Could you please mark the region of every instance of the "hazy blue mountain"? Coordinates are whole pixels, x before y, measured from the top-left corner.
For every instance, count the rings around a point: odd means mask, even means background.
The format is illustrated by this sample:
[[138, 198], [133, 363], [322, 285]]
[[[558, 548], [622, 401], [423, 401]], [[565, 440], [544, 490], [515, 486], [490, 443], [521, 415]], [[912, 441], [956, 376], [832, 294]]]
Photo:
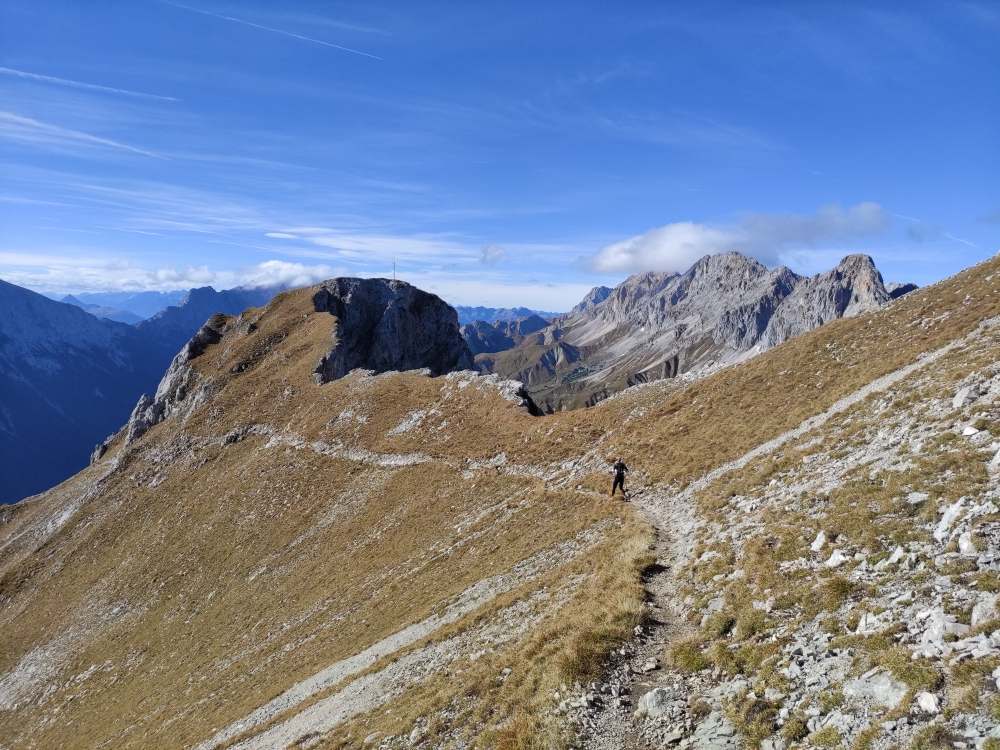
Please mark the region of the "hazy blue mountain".
[[144, 292], [112, 291], [96, 293], [81, 293], [74, 296], [84, 305], [95, 305], [134, 313], [141, 319], [149, 318], [169, 306], [179, 304], [188, 292], [183, 290], [168, 292], [148, 291]]
[[484, 321], [491, 324], [496, 321], [511, 321], [536, 315], [542, 318], [556, 318], [560, 313], [533, 310], [523, 307], [505, 308], [454, 306], [458, 313], [460, 326], [477, 321]]
[[134, 324], [142, 320], [143, 318], [129, 311], [112, 308], [94, 304], [88, 304], [84, 303], [72, 295], [67, 295], [59, 301], [76, 306], [97, 317], [102, 318], [106, 318], [115, 321], [130, 324]]
[[93, 316], [78, 305], [61, 302], [0, 280], [0, 478], [0, 504], [13, 502], [50, 488], [84, 468], [94, 447], [125, 423], [142, 393], [152, 393], [175, 355], [214, 313], [238, 314], [246, 308], [266, 304], [278, 289], [237, 289], [218, 292], [210, 287], [189, 290], [176, 306], [170, 306], [135, 326]]

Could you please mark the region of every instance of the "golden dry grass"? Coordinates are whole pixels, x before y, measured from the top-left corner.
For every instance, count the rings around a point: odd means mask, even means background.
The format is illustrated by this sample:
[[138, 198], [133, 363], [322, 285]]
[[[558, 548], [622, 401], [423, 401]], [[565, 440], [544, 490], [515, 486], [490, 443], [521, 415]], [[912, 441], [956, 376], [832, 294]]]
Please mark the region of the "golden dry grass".
[[[415, 689], [412, 705], [427, 716], [457, 701], [458, 720], [441, 732], [511, 748], [561, 741], [542, 718], [550, 690], [562, 681], [594, 675], [609, 647], [623, 639], [642, 612], [640, 570], [648, 561], [649, 529], [625, 506], [602, 499], [606, 478], [594, 474], [579, 479], [580, 490], [558, 487], [540, 476], [593, 452], [608, 458], [620, 452], [635, 470], [632, 482], [685, 483], [791, 428], [863, 385], [964, 334], [1000, 311], [1000, 262], [992, 260], [943, 283], [907, 296], [879, 314], [832, 323], [759, 357], [684, 388], [672, 383], [641, 388], [589, 409], [534, 419], [490, 388], [410, 373], [366, 379], [355, 376], [319, 387], [310, 378], [315, 363], [332, 345], [333, 318], [313, 312], [308, 292], [284, 293], [267, 306], [228, 320], [227, 334], [194, 362], [212, 397], [186, 419], [170, 418], [127, 449], [119, 444], [98, 464], [44, 495], [0, 514], [0, 674], [6, 674], [34, 649], [53, 644], [55, 672], [22, 693], [17, 710], [2, 712], [0, 745], [18, 745], [30, 735], [39, 747], [182, 747], [200, 741], [320, 669], [440, 610], [468, 586], [592, 525], [609, 520], [607, 540], [556, 574], [550, 583], [586, 565], [586, 578], [553, 622], [453, 679], [436, 678]], [[331, 747], [344, 742], [355, 725], [397, 735], [418, 717], [411, 712], [362, 715], [330, 736]], [[751, 640], [764, 623], [749, 608], [751, 592], [733, 588], [726, 610], [740, 633]], [[793, 540], [781, 531], [748, 548], [749, 559], [780, 560]], [[729, 490], [746, 492], [782, 467], [776, 462], [749, 467]], [[810, 611], [856, 596], [832, 579], [816, 595]], [[757, 669], [768, 654], [753, 650], [733, 655], [733, 670]], [[426, 462], [385, 467], [371, 457], [420, 454]], [[57, 530], [49, 522], [82, 497], [80, 508]], [[410, 430], [389, 433], [419, 410], [426, 415]], [[495, 670], [502, 663], [512, 666], [514, 679], [496, 683]], [[700, 505], [707, 515], [726, 501], [718, 496]], [[828, 523], [848, 529], [852, 519], [834, 514]], [[121, 465], [103, 481], [97, 481], [114, 459]], [[675, 656], [698, 661], [690, 650]]]

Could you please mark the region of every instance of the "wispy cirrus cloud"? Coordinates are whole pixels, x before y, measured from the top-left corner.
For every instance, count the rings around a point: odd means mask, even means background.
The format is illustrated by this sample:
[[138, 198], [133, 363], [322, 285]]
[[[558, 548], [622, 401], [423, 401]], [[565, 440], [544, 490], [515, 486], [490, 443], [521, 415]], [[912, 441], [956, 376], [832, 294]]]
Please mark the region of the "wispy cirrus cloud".
[[8, 75], [43, 82], [89, 90], [135, 97], [146, 98], [177, 102], [182, 100], [173, 97], [151, 94], [93, 84], [50, 76], [27, 72], [0, 66], [0, 74]]
[[[418, 235], [404, 236], [370, 233], [343, 232], [321, 227], [290, 227], [281, 232], [297, 236], [312, 244], [333, 251], [329, 257], [339, 257], [345, 262], [365, 262], [373, 260], [383, 262], [394, 257], [426, 261], [438, 261], [445, 259], [453, 262], [475, 260], [477, 253], [476, 248], [446, 235]], [[268, 236], [274, 236], [278, 232], [273, 232]]]
[[786, 252], [830, 241], [848, 241], [861, 237], [879, 235], [887, 230], [891, 222], [889, 214], [877, 203], [865, 202], [846, 209], [838, 205], [825, 206], [811, 216], [786, 213], [746, 213], [735, 224], [725, 225], [700, 224], [688, 221], [669, 224], [617, 243], [607, 245], [583, 264], [590, 270], [608, 273], [630, 273], [655, 270], [664, 271], [684, 271], [705, 255], [736, 251], [770, 265], [778, 264]]
[[24, 143], [54, 147], [81, 146], [92, 148], [109, 148], [127, 151], [159, 159], [166, 159], [163, 156], [113, 140], [47, 123], [5, 111], [0, 111], [0, 138]]
[[314, 43], [330, 47], [375, 59], [382, 60], [383, 58], [364, 52], [286, 31], [254, 23], [237, 18], [218, 14], [203, 10], [194, 8], [165, 0], [160, 0], [165, 4], [202, 14], [238, 23], [279, 34]]

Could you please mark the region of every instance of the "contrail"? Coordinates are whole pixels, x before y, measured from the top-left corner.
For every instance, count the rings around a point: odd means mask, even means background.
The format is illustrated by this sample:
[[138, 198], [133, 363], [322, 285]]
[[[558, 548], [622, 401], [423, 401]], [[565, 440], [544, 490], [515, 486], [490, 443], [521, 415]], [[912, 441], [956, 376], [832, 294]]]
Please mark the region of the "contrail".
[[43, 134], [55, 139], [73, 140], [121, 149], [156, 158], [166, 160], [163, 156], [112, 140], [98, 137], [85, 133], [42, 122], [5, 111], [0, 111], [0, 134], [5, 134], [15, 139], [28, 142], [38, 142], [39, 139], [30, 137], [32, 132]]
[[323, 41], [303, 36], [282, 30], [269, 27], [247, 21], [233, 17], [226, 16], [170, 2], [166, 0], [159, 0], [166, 4], [222, 19], [231, 21], [280, 34], [349, 52], [375, 59], [382, 60], [383, 58], [353, 49], [333, 44]]
[[181, 101], [173, 97], [163, 96], [125, 90], [44, 75], [21, 71], [0, 66], [0, 73], [41, 81], [91, 90], [109, 92], [124, 95], [173, 101]]

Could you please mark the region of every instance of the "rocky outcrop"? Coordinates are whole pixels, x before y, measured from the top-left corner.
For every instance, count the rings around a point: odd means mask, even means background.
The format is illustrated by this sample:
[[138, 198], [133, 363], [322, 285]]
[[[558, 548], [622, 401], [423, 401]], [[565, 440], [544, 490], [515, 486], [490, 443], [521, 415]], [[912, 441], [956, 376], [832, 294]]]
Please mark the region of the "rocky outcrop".
[[[125, 445], [130, 444], [146, 433], [151, 427], [161, 422], [173, 413], [195, 389], [201, 378], [190, 365], [191, 361], [204, 353], [207, 348], [221, 339], [229, 319], [225, 314], [215, 314], [206, 322], [175, 357], [161, 381], [153, 398], [143, 393], [133, 411], [126, 426]], [[102, 453], [100, 445], [95, 452]], [[113, 440], [115, 436], [111, 436], [108, 441]]]
[[919, 288], [915, 283], [909, 283], [889, 282], [884, 285], [891, 299], [895, 299], [898, 298]]
[[457, 313], [441, 299], [401, 281], [382, 279], [339, 278], [319, 284], [313, 299], [316, 312], [328, 312], [337, 318], [336, 345], [317, 364], [313, 378], [320, 384], [341, 378], [354, 369], [359, 368], [380, 372], [428, 368], [436, 374], [472, 368], [473, 356], [459, 332]]
[[865, 255], [847, 256], [834, 270], [807, 279], [784, 267], [770, 270], [758, 262], [735, 252], [704, 257], [684, 273], [647, 272], [630, 277], [612, 290], [597, 286], [571, 313], [552, 320], [550, 327], [522, 340], [514, 349], [477, 356], [477, 369], [521, 380], [541, 408], [550, 411], [588, 406], [629, 386], [688, 373], [701, 373], [767, 349], [836, 318], [874, 311], [891, 301], [872, 259]]

